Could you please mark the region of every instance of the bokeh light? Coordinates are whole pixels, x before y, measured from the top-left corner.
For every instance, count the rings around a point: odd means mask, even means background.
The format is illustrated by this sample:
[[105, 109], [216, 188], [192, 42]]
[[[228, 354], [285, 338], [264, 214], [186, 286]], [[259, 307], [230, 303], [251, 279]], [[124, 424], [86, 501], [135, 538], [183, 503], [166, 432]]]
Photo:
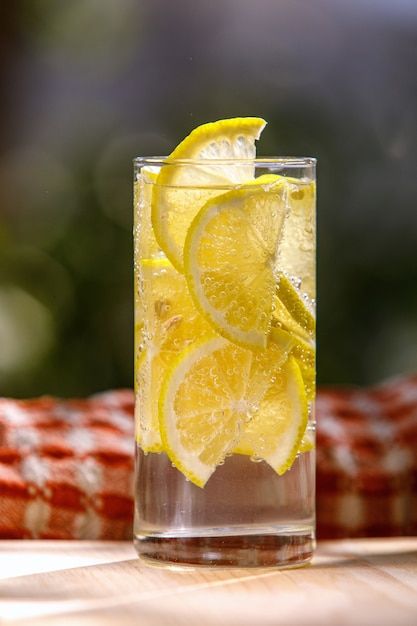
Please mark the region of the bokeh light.
[[15, 287], [6, 288], [2, 287], [0, 291], [0, 375], [6, 379], [19, 375], [21, 377], [28, 374], [33, 366], [42, 359], [50, 348], [54, 338], [50, 315], [47, 309], [37, 300], [24, 291]]
[[72, 215], [76, 208], [76, 198], [77, 192], [75, 183], [68, 169], [56, 158], [34, 147], [13, 150], [3, 155], [0, 159], [0, 205], [2, 209], [2, 214], [10, 237], [22, 243], [28, 243], [49, 248], [65, 233]]
[[89, 77], [94, 80], [111, 78], [118, 72], [122, 71], [126, 63], [130, 61], [142, 29], [142, 21], [140, 13], [140, 4], [132, 0], [122, 0], [118, 3], [111, 0], [73, 0], [67, 3], [32, 4], [23, 19], [28, 37], [35, 45], [41, 56], [47, 63], [65, 69], [69, 72], [80, 71], [85, 78]]

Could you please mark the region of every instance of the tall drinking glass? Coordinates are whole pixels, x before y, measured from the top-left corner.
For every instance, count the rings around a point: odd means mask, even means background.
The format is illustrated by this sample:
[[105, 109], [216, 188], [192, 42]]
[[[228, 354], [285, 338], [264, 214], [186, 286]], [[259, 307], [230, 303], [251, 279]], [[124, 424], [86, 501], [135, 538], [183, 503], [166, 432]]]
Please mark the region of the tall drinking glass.
[[[134, 204], [136, 459], [134, 542], [140, 557], [167, 563], [233, 566], [297, 566], [310, 560], [315, 546], [315, 442], [314, 402], [315, 382], [315, 160], [311, 158], [261, 158], [250, 160], [176, 160], [154, 157], [134, 160]], [[181, 260], [171, 258], [162, 209], [167, 203], [178, 208], [169, 229], [182, 251]], [[164, 168], [182, 168], [182, 186], [164, 186]], [[216, 176], [216, 171], [227, 172], [227, 177]]]

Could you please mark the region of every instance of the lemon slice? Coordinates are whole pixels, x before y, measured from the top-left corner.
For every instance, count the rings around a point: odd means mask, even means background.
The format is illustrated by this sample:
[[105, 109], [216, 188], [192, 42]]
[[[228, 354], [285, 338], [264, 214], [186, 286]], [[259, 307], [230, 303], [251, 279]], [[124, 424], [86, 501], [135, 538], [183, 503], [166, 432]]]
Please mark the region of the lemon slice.
[[309, 367], [301, 360], [297, 358], [297, 362], [300, 368], [305, 387], [306, 394], [308, 402], [313, 402], [315, 398], [316, 392], [316, 372], [315, 367]]
[[143, 326], [143, 311], [137, 287], [138, 283], [138, 268], [144, 257], [148, 257], [153, 260], [153, 255], [159, 251], [157, 244], [152, 231], [150, 220], [150, 202], [152, 194], [152, 186], [156, 180], [159, 173], [160, 168], [151, 166], [145, 166], [141, 170], [134, 184], [134, 238], [135, 294], [135, 343], [139, 346], [142, 340], [141, 333]]
[[[160, 431], [164, 448], [173, 464], [191, 481], [198, 486], [203, 487], [219, 463], [237, 447], [243, 430], [248, 426], [245, 442], [261, 457], [265, 452], [265, 459], [280, 473], [289, 468], [296, 455], [306, 423], [307, 413], [303, 384], [296, 361], [292, 358], [285, 364], [292, 342], [288, 333], [282, 334], [272, 331], [273, 339], [266, 351], [254, 352], [232, 344], [223, 338], [203, 339], [201, 343], [181, 353], [167, 374], [162, 386], [159, 404]], [[257, 422], [256, 430], [250, 428], [251, 424]]]
[[285, 222], [277, 260], [277, 268], [288, 276], [296, 278], [300, 283], [300, 291], [307, 294], [311, 301], [315, 298], [315, 235], [316, 231], [315, 216], [315, 209], [316, 187], [314, 181], [305, 181], [292, 178], [286, 178], [287, 183], [291, 187], [287, 198], [288, 206], [288, 216]]
[[293, 344], [292, 354], [298, 361], [304, 364], [306, 368], [314, 369], [315, 365], [315, 348], [312, 342], [308, 342], [296, 336], [292, 336]]
[[145, 182], [150, 183], [155, 183], [160, 172], [160, 167], [158, 166], [145, 166], [141, 168], [141, 175]]
[[[280, 245], [277, 257], [277, 265], [276, 269], [278, 278], [274, 296], [273, 315], [276, 323], [301, 336], [309, 338], [314, 334], [316, 324], [313, 305], [307, 295], [301, 293], [297, 287], [281, 270], [279, 263], [284, 255], [281, 251], [281, 247], [286, 248], [286, 241]], [[298, 204], [304, 196], [314, 198], [314, 183], [307, 185], [302, 181], [294, 178], [271, 174], [265, 174], [245, 184], [250, 185], [256, 184], [261, 185], [265, 191], [273, 189], [275, 185], [287, 183], [286, 194], [287, 210], [283, 229], [284, 233], [288, 229], [287, 222], [291, 224], [294, 219], [293, 212], [297, 215], [302, 212]], [[301, 278], [295, 277], [296, 282], [302, 282]], [[310, 281], [314, 280], [310, 276]]]
[[189, 229], [184, 246], [185, 273], [189, 288], [197, 307], [219, 334], [240, 345], [253, 348], [265, 348], [270, 327], [275, 287], [274, 269], [280, 235], [286, 212], [285, 195], [285, 183], [265, 187], [261, 184], [250, 185], [226, 193], [206, 203], [194, 219]]
[[136, 438], [145, 452], [158, 452], [162, 450], [158, 419], [158, 400], [162, 381], [168, 368], [179, 352], [192, 343], [203, 333], [209, 334], [211, 329], [195, 308], [189, 295], [184, 277], [176, 272], [168, 260], [161, 258], [155, 259], [142, 259], [139, 263], [138, 274], [139, 286], [143, 311], [143, 325], [141, 329], [141, 339], [137, 338], [135, 372], [135, 384], [137, 396], [136, 409]]
[[[302, 295], [293, 283], [282, 273], [281, 273], [277, 282], [275, 296], [286, 309], [298, 327], [302, 329], [303, 333], [312, 336], [315, 331], [316, 321], [310, 303]], [[278, 307], [278, 310], [282, 311], [282, 307]]]
[[274, 297], [272, 322], [273, 326], [285, 329], [291, 333], [294, 341], [293, 355], [297, 360], [302, 376], [308, 401], [312, 402], [315, 397], [315, 381], [316, 377], [315, 360], [315, 348], [313, 339], [315, 330], [315, 318], [309, 305], [296, 288], [286, 276], [281, 274]]
[[314, 449], [315, 445], [315, 439], [314, 434], [307, 426], [307, 428], [304, 434], [298, 451], [300, 454], [304, 453], [309, 452]]
[[[295, 273], [297, 270], [294, 264], [289, 264], [286, 236], [287, 230], [294, 230], [294, 223], [298, 226], [303, 222], [303, 228], [294, 242], [296, 248], [298, 263], [297, 267], [300, 268], [300, 260], [306, 251], [314, 253], [314, 246], [315, 242], [313, 238], [315, 186], [313, 182], [306, 184], [303, 180], [271, 174], [265, 174], [245, 184], [250, 185], [256, 184], [261, 185], [265, 191], [273, 189], [275, 185], [286, 183], [286, 196], [287, 210], [283, 230], [283, 239], [278, 250], [276, 272], [278, 277], [275, 294], [273, 310], [275, 322], [302, 337], [308, 338], [314, 335], [316, 323], [313, 302], [306, 294], [301, 293], [300, 289], [285, 274], [282, 270], [290, 268], [294, 276], [294, 280], [302, 284], [302, 276], [298, 277]], [[314, 265], [313, 262], [303, 274], [306, 282], [314, 288]]]
[[134, 245], [135, 259], [156, 257], [160, 251], [153, 232], [151, 221], [151, 202], [153, 189], [161, 168], [152, 166], [146, 166], [141, 169], [140, 173], [134, 183]]
[[[290, 355], [294, 358], [299, 369], [304, 387], [304, 393], [307, 403], [313, 402], [315, 398], [315, 380], [316, 376], [315, 365], [315, 350], [313, 345], [302, 340], [298, 337], [281, 329], [273, 328], [271, 332], [271, 337], [277, 337], [277, 333], [280, 333], [280, 341], [283, 341], [285, 337], [291, 345]], [[243, 435], [241, 440], [238, 445], [234, 450], [235, 453], [256, 457], [258, 454], [252, 446], [254, 442]], [[307, 426], [301, 442], [298, 452], [306, 452], [311, 450], [314, 446], [314, 436], [309, 431]]]
[[179, 271], [183, 271], [183, 247], [188, 228], [192, 220], [201, 207], [211, 198], [233, 185], [249, 180], [254, 177], [254, 167], [252, 163], [245, 163], [244, 159], [253, 159], [255, 155], [255, 140], [258, 139], [266, 123], [263, 119], [247, 117], [222, 120], [196, 127], [177, 147], [166, 160], [157, 179], [153, 192], [152, 207], [152, 224], [159, 246]]
[[272, 325], [276, 327], [283, 328], [292, 333], [293, 333], [307, 341], [311, 338], [310, 333], [297, 323], [283, 303], [274, 292], [273, 302]]
[[286, 472], [292, 465], [297, 455], [308, 420], [308, 408], [304, 385], [299, 367], [296, 360], [290, 356], [276, 377], [275, 383], [270, 386], [262, 400], [258, 411], [244, 427], [237, 449], [248, 451], [256, 458], [263, 459], [280, 475]]
[[296, 359], [299, 366], [304, 383], [307, 398], [310, 403], [315, 399], [315, 392], [316, 370], [315, 364], [316, 358], [316, 353], [314, 344], [312, 340], [306, 341], [292, 334], [293, 346], [291, 353]]

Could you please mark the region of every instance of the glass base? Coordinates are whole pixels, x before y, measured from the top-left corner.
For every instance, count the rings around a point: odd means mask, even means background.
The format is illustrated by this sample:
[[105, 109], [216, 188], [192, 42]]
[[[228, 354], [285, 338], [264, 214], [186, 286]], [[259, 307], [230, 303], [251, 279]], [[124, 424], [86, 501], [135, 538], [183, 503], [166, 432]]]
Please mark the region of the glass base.
[[305, 533], [289, 534], [252, 534], [187, 537], [157, 535], [135, 536], [134, 544], [140, 558], [155, 563], [170, 565], [212, 566], [249, 568], [254, 567], [269, 567], [280, 568], [296, 567], [306, 564], [311, 560], [315, 546], [314, 531]]

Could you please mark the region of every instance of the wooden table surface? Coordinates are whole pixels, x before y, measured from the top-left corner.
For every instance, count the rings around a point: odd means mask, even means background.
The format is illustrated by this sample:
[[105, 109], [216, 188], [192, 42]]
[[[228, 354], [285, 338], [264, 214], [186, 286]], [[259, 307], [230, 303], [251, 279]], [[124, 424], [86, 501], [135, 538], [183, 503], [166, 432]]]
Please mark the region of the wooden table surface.
[[0, 541], [0, 623], [5, 625], [46, 626], [54, 625], [99, 626], [149, 626], [338, 626], [355, 624], [359, 626], [412, 626], [417, 624], [417, 538], [350, 540], [321, 543], [311, 566], [293, 570], [193, 569], [171, 570], [164, 568], [148, 566], [139, 561], [131, 544], [104, 542]]

